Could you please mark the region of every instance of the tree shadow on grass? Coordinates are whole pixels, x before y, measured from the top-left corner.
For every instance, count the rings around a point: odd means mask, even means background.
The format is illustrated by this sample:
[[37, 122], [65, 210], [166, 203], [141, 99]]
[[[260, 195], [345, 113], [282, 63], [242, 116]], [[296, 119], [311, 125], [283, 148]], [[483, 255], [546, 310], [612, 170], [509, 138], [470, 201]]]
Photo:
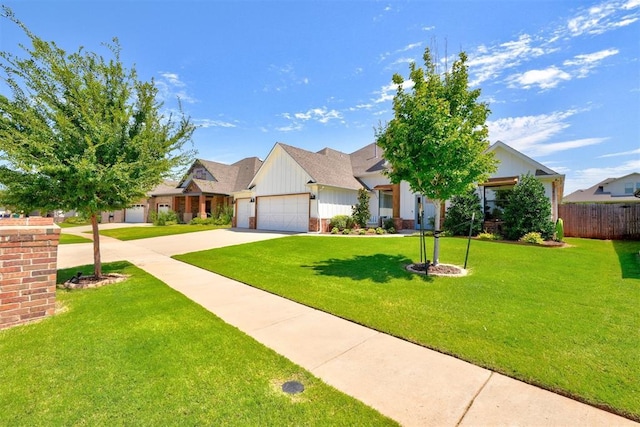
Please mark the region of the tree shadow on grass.
[[[349, 278], [353, 280], [371, 280], [376, 283], [386, 283], [394, 279], [412, 280], [417, 275], [406, 271], [405, 266], [414, 262], [402, 255], [375, 254], [366, 256], [357, 255], [349, 259], [337, 259], [333, 258], [315, 263], [316, 264], [303, 266], [305, 268], [310, 268], [320, 275]], [[420, 275], [419, 277], [431, 281], [430, 277]]]
[[613, 240], [613, 245], [619, 260], [621, 266], [622, 278], [625, 279], [629, 278], [640, 279], [640, 242], [634, 241]]

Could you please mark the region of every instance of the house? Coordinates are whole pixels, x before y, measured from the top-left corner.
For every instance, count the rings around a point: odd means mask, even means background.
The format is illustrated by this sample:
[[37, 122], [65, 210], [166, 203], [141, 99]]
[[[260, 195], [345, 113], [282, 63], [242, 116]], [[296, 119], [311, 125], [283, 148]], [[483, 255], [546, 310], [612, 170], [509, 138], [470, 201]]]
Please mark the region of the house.
[[[378, 226], [384, 218], [393, 218], [396, 230], [419, 228], [418, 207], [422, 203], [425, 209], [425, 218], [434, 217], [435, 207], [419, 194], [413, 193], [407, 183], [392, 184], [384, 172], [390, 166], [385, 162], [383, 150], [373, 143], [349, 154], [326, 148], [315, 153], [277, 142], [247, 187], [233, 193], [235, 206], [234, 225], [241, 228], [303, 232], [328, 231], [329, 220], [336, 215], [351, 215], [353, 205], [357, 204], [357, 191], [362, 188], [370, 192], [370, 213], [369, 225]], [[501, 219], [501, 199], [516, 184], [521, 175], [530, 174], [542, 182], [552, 206], [552, 219], [557, 219], [557, 206], [562, 197], [565, 177], [501, 142], [497, 142], [488, 149], [499, 161], [499, 168], [486, 183], [480, 183], [479, 190], [487, 219], [486, 226], [499, 227]]]
[[165, 181], [148, 193], [147, 197], [141, 200], [124, 210], [102, 213], [102, 222], [129, 222], [134, 223], [149, 222], [151, 212], [175, 211], [182, 222], [187, 222], [196, 217], [204, 218], [216, 214], [219, 210], [232, 205], [234, 192], [246, 188], [263, 162], [256, 157], [249, 157], [230, 165], [201, 159], [196, 159], [180, 182], [170, 181]]
[[563, 203], [619, 203], [640, 202], [640, 198], [634, 197], [634, 192], [640, 190], [640, 173], [635, 172], [618, 178], [608, 178], [586, 189], [576, 191], [564, 197]]

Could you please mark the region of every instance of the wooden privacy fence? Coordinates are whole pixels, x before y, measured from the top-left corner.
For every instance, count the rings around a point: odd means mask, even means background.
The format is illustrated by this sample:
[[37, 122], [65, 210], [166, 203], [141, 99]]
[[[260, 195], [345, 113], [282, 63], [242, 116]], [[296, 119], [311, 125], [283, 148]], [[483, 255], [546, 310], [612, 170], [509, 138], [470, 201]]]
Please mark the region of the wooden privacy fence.
[[640, 239], [640, 203], [618, 203], [614, 204], [565, 204], [559, 205], [559, 217], [563, 219], [565, 237], [575, 237], [618, 240], [623, 239]]

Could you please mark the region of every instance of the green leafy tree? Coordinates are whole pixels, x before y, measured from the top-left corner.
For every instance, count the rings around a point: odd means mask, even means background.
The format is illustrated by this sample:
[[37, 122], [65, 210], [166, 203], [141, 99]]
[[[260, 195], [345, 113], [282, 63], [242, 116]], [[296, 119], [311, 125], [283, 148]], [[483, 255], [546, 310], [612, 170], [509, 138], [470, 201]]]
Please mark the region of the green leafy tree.
[[450, 70], [440, 74], [429, 49], [425, 49], [423, 57], [425, 68], [418, 68], [415, 63], [410, 64], [409, 82], [397, 73], [393, 77], [393, 82], [398, 88], [393, 100], [394, 117], [387, 125], [379, 127], [376, 134], [377, 142], [384, 150], [386, 159], [391, 165], [387, 173], [393, 183], [407, 181], [415, 193], [422, 194], [432, 200], [436, 208], [433, 264], [438, 265], [439, 248], [440, 209], [445, 200], [465, 192], [475, 184], [486, 180], [495, 169], [495, 160], [492, 153], [484, 152], [489, 146], [486, 120], [490, 111], [485, 103], [479, 102], [480, 89], [470, 90], [468, 82], [467, 55], [462, 51]]
[[544, 185], [532, 175], [528, 174], [520, 177], [518, 184], [511, 191], [508, 197], [503, 216], [504, 222], [503, 226], [505, 237], [510, 240], [517, 240], [526, 234], [532, 232], [539, 232], [543, 238], [548, 239], [552, 237], [554, 228], [554, 224], [551, 220], [551, 204], [548, 198], [545, 194]]
[[358, 202], [352, 208], [352, 217], [355, 223], [362, 228], [366, 227], [368, 219], [370, 218], [369, 202], [370, 196], [367, 190], [361, 187], [358, 191]]
[[161, 114], [162, 104], [156, 100], [158, 91], [153, 82], [140, 82], [134, 69], [126, 70], [120, 60], [120, 47], [116, 38], [107, 48], [110, 59], [81, 49], [69, 55], [54, 43], [44, 41], [32, 33], [7, 7], [3, 7], [2, 19], [11, 21], [22, 29], [31, 42], [31, 46], [20, 45], [27, 57], [22, 58], [7, 52], [0, 52], [1, 77], [10, 89], [13, 99], [0, 94], [0, 183], [6, 187], [2, 202], [26, 210], [77, 210], [92, 221], [94, 241], [94, 275], [102, 275], [97, 217], [100, 212], [126, 208], [141, 198], [175, 168], [187, 164], [194, 153], [182, 148], [194, 132], [194, 125], [180, 113], [179, 119]]
[[482, 208], [479, 195], [475, 189], [471, 188], [466, 192], [460, 195], [454, 196], [451, 200], [451, 206], [447, 209], [444, 221], [444, 229], [450, 232], [454, 235], [468, 235], [470, 227], [470, 221], [474, 218], [472, 229], [472, 235], [476, 235], [482, 231]]

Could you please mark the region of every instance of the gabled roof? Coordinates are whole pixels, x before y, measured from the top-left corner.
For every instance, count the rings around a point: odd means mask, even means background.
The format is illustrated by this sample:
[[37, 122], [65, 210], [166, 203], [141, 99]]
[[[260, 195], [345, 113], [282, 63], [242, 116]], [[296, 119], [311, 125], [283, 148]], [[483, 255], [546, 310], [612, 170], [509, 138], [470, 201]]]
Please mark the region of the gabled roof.
[[544, 165], [529, 157], [517, 150], [504, 143], [501, 141], [497, 141], [489, 147], [486, 151], [487, 153], [495, 151], [497, 148], [501, 148], [515, 156], [532, 165], [536, 171], [535, 174], [536, 176], [549, 175], [561, 175]]
[[384, 151], [376, 143], [372, 143], [350, 154], [353, 175], [356, 177], [360, 177], [372, 173], [378, 173], [386, 169], [386, 161], [384, 158]]
[[168, 195], [176, 195], [182, 193], [182, 189], [177, 188], [178, 182], [171, 180], [165, 180], [149, 192], [147, 196]]
[[363, 187], [361, 183], [355, 178], [352, 169], [350, 156], [348, 154], [327, 148], [315, 153], [280, 143], [276, 143], [297, 162], [309, 175], [315, 184], [341, 188], [357, 190]]
[[[191, 190], [200, 191], [204, 193], [208, 193], [230, 195], [234, 192], [245, 189], [263, 162], [258, 157], [250, 157], [241, 160], [231, 165], [221, 163], [197, 158], [189, 169], [187, 174], [179, 184], [177, 189], [180, 193]], [[199, 164], [212, 176], [213, 180], [207, 180], [194, 178], [190, 175]]]

